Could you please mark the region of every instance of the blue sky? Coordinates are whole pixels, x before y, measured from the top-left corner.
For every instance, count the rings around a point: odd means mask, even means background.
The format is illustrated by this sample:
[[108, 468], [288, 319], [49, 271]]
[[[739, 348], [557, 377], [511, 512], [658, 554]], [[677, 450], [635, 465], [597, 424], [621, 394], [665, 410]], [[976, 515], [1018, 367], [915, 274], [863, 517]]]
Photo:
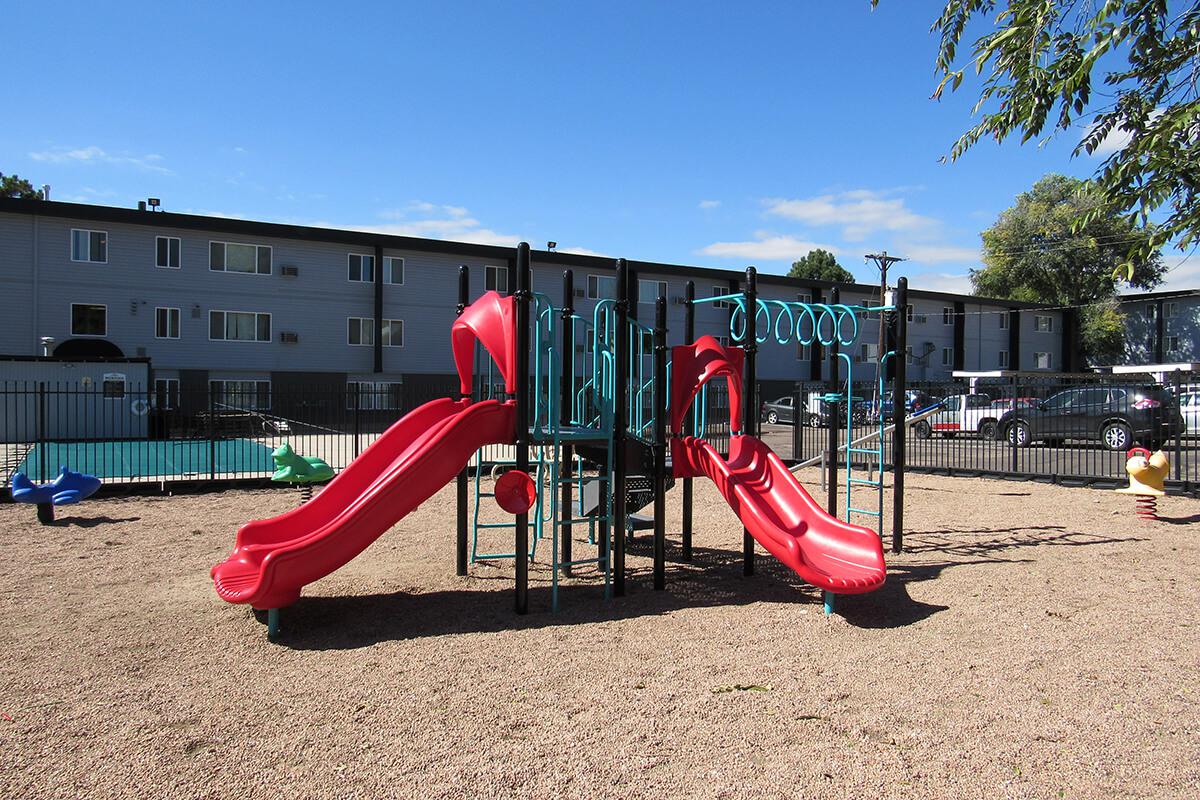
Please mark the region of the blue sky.
[[[934, 39], [927, 31], [940, 3], [887, 0], [873, 13], [868, 2], [795, 0], [743, 9], [728, 3], [231, 3], [11, 4], [6, 7], [5, 124], [0, 130], [0, 170], [53, 186], [53, 199], [126, 206], [148, 196], [162, 197], [165, 210], [384, 231], [465, 241], [559, 243], [559, 249], [649, 260], [782, 271], [814, 245], [831, 249], [861, 281], [875, 277], [862, 254], [883, 249], [912, 260], [902, 268], [916, 286], [964, 292], [968, 268], [978, 265], [979, 232], [1045, 172], [1091, 175], [1099, 161], [1069, 156], [1082, 130], [1041, 147], [984, 143], [954, 165], [937, 162], [969, 120], [971, 93], [932, 102]], [[1173, 270], [1170, 287], [1200, 283], [1200, 258]]]

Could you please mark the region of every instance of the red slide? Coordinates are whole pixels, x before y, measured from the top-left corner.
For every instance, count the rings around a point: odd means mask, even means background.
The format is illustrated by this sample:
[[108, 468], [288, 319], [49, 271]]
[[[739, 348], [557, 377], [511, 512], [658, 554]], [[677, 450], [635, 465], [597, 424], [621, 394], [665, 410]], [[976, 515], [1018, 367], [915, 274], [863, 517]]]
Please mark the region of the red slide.
[[672, 443], [672, 457], [676, 476], [705, 475], [711, 479], [748, 530], [759, 543], [807, 582], [826, 591], [842, 594], [865, 593], [878, 588], [885, 582], [886, 572], [881, 542], [874, 532], [830, 516], [804, 489], [775, 453], [757, 437], [735, 434], [730, 441], [730, 458], [726, 461], [706, 440], [690, 437], [677, 438]]
[[302, 587], [329, 574], [348, 563], [388, 529], [453, 479], [480, 446], [512, 442], [515, 434], [513, 403], [440, 399], [421, 406], [399, 420], [308, 503], [274, 518], [250, 522], [239, 528], [233, 553], [210, 571], [218, 596], [232, 603], [248, 603], [259, 609], [279, 608], [297, 601]]

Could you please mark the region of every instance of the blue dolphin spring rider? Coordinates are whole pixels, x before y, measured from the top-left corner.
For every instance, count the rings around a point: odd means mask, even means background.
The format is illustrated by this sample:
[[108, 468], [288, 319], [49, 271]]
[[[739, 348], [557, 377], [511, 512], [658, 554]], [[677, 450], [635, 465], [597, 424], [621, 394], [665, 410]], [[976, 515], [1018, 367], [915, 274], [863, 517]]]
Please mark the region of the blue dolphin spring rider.
[[68, 470], [66, 466], [61, 466], [59, 475], [52, 481], [39, 485], [34, 483], [22, 472], [13, 473], [11, 484], [11, 493], [13, 501], [36, 504], [39, 523], [48, 524], [54, 521], [54, 506], [78, 503], [94, 494], [101, 485], [100, 479], [88, 474]]

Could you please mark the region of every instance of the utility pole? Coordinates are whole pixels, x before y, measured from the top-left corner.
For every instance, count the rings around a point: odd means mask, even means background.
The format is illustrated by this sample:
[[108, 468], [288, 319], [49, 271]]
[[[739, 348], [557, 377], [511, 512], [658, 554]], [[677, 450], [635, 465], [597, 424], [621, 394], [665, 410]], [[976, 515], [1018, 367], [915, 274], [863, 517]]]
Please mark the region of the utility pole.
[[[887, 275], [889, 267], [895, 263], [906, 261], [903, 257], [890, 256], [885, 249], [882, 253], [868, 254], [863, 258], [874, 262], [880, 273], [880, 292], [878, 306], [886, 305], [887, 289]], [[878, 340], [877, 347], [875, 393], [878, 395], [874, 398], [876, 413], [882, 415], [882, 395], [878, 397], [880, 373], [886, 340], [884, 318], [884, 312], [878, 312]], [[902, 419], [903, 408], [899, 410], [894, 409], [895, 419]], [[896, 313], [906, 313], [907, 309], [898, 309]], [[904, 354], [898, 354], [894, 357], [904, 357]]]

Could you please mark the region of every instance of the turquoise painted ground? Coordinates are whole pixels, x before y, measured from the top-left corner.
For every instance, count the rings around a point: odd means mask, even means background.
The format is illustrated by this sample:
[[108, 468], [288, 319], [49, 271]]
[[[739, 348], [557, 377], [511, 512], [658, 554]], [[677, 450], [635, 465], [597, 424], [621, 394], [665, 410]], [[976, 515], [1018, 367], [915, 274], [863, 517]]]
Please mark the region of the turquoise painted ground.
[[35, 481], [53, 478], [63, 466], [104, 479], [124, 479], [166, 476], [171, 477], [195, 475], [202, 478], [214, 473], [218, 478], [249, 474], [270, 474], [275, 470], [270, 447], [245, 439], [215, 441], [142, 440], [130, 441], [93, 441], [62, 443], [45, 443], [32, 448], [17, 468]]

